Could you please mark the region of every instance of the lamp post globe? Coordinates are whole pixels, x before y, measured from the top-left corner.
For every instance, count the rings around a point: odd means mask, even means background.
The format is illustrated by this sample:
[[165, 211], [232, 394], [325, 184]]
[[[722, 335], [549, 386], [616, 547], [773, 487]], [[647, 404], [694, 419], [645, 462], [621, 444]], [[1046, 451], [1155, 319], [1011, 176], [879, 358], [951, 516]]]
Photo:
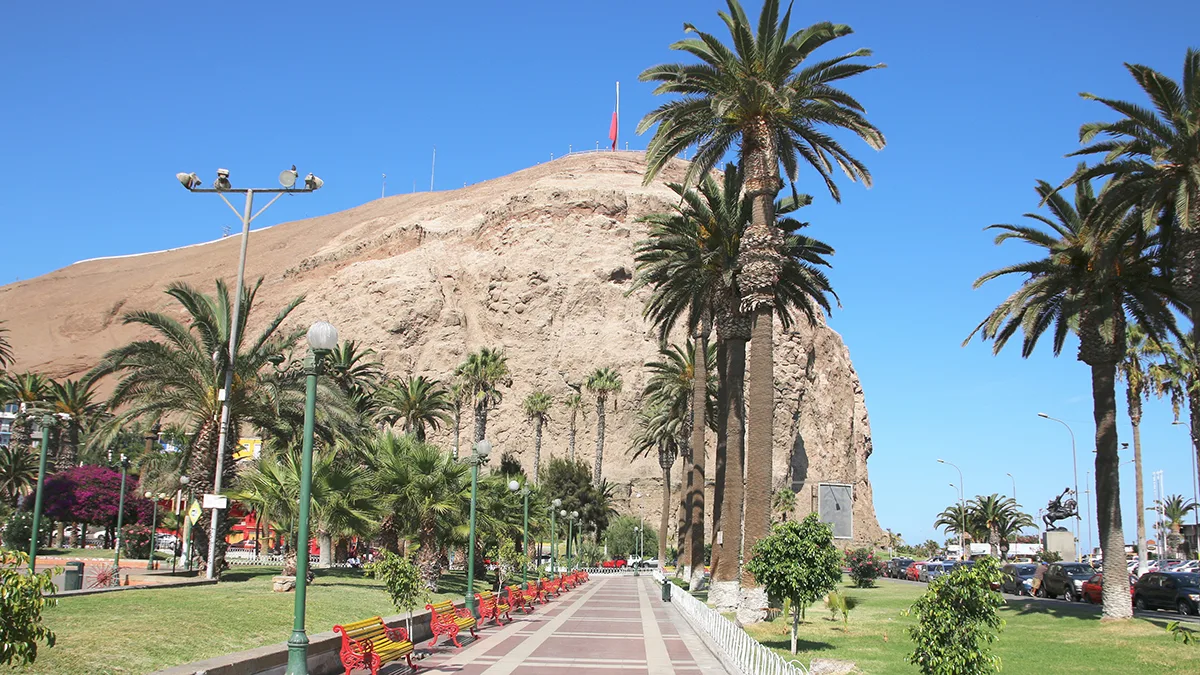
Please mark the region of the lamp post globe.
[[316, 351], [330, 351], [337, 347], [338, 339], [338, 330], [331, 324], [324, 321], [319, 321], [311, 325], [307, 333], [307, 340], [310, 348]]

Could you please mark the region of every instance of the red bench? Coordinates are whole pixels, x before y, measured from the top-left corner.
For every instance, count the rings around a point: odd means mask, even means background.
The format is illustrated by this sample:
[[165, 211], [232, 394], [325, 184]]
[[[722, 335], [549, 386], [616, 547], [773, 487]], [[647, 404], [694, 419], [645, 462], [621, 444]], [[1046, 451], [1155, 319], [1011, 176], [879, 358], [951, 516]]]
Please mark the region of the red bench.
[[342, 643], [340, 657], [346, 675], [357, 669], [369, 669], [372, 675], [377, 675], [381, 665], [404, 658], [413, 672], [418, 668], [412, 661], [413, 643], [409, 641], [408, 633], [403, 627], [389, 628], [379, 616], [348, 624], [334, 626], [334, 632], [342, 634]]
[[526, 613], [532, 611], [531, 603], [534, 598], [532, 593], [523, 590], [517, 586], [510, 585], [506, 587], [507, 596], [506, 601], [513, 611], [520, 609]]
[[539, 604], [546, 604], [546, 593], [541, 587], [539, 581], [527, 581], [527, 588], [524, 592], [527, 597], [532, 595], [532, 600], [536, 600]]
[[431, 612], [430, 623], [433, 636], [429, 647], [435, 646], [440, 635], [447, 635], [456, 646], [461, 648], [462, 646], [457, 639], [457, 635], [461, 629], [468, 629], [474, 639], [478, 637], [475, 631], [477, 623], [469, 611], [464, 608], [456, 608], [450, 600], [433, 604], [427, 604], [426, 608]]
[[509, 616], [510, 604], [501, 602], [490, 590], [475, 594], [476, 600], [481, 622], [490, 618], [496, 625], [504, 625], [504, 621], [500, 620], [502, 615], [511, 621], [511, 617]]

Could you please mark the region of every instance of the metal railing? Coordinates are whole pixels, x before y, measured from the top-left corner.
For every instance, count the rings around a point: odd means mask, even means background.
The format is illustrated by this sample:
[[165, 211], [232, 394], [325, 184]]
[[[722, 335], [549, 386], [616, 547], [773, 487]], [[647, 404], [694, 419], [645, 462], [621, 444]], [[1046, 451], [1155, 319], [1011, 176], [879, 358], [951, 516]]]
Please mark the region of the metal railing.
[[[693, 596], [687, 591], [670, 582], [670, 600], [694, 629], [708, 637], [712, 646], [721, 651], [726, 661], [733, 664], [743, 675], [808, 675], [809, 670], [797, 660], [788, 661], [750, 636], [741, 628]], [[660, 572], [655, 571], [653, 577], [660, 586], [665, 580]]]

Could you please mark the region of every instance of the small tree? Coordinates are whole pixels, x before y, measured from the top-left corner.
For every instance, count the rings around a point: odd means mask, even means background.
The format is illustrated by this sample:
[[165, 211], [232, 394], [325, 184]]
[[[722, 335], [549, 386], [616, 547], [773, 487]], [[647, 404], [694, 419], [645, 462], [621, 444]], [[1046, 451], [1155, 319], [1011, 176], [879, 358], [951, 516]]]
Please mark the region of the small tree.
[[498, 588], [502, 589], [508, 580], [520, 574], [521, 570], [527, 568], [529, 559], [515, 544], [512, 540], [505, 539], [500, 544], [498, 551]]
[[851, 577], [859, 588], [866, 588], [874, 585], [874, 580], [882, 575], [884, 570], [883, 562], [876, 558], [872, 550], [865, 548], [861, 548], [846, 551], [845, 560]]
[[426, 601], [428, 594], [418, 568], [407, 558], [385, 550], [382, 556], [375, 561], [364, 566], [365, 574], [372, 575], [383, 582], [394, 604], [398, 609], [406, 612], [406, 630], [412, 635], [411, 619], [413, 610], [422, 602]]
[[56, 593], [52, 578], [62, 570], [56, 568], [33, 574], [26, 573], [24, 568], [28, 565], [28, 555], [18, 551], [0, 551], [0, 664], [22, 666], [36, 661], [39, 642], [45, 642], [47, 647], [54, 647], [56, 635], [42, 623], [41, 611], [46, 606], [54, 606], [56, 599], [44, 597]]
[[928, 591], [917, 600], [905, 614], [915, 613], [918, 620], [909, 630], [915, 650], [907, 656], [908, 662], [916, 665], [924, 675], [983, 675], [999, 670], [999, 657], [991, 656], [986, 646], [995, 641], [1004, 624], [996, 610], [1006, 604], [1000, 593], [991, 590], [990, 584], [1001, 581], [998, 561], [989, 557], [979, 560], [973, 567], [961, 566], [950, 573], [938, 576], [929, 585]]
[[746, 569], [764, 586], [771, 597], [780, 600], [790, 600], [792, 610], [791, 653], [796, 654], [799, 621], [806, 607], [835, 589], [841, 578], [841, 556], [834, 546], [832, 530], [828, 524], [819, 522], [815, 514], [811, 514], [802, 521], [792, 521], [776, 525], [769, 535], [754, 545], [751, 559], [746, 564]]
[[21, 551], [28, 550], [32, 533], [32, 513], [28, 511], [19, 511], [12, 514], [6, 523], [0, 535], [5, 548]]

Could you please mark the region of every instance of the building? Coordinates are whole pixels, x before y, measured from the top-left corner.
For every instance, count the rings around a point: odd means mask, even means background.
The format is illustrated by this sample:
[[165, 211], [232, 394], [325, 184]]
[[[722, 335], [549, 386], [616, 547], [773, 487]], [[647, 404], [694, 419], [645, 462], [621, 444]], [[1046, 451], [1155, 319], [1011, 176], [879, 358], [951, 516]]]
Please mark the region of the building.
[[12, 426], [17, 416], [19, 409], [19, 403], [6, 403], [0, 410], [0, 446], [7, 446], [11, 443], [12, 430]]

